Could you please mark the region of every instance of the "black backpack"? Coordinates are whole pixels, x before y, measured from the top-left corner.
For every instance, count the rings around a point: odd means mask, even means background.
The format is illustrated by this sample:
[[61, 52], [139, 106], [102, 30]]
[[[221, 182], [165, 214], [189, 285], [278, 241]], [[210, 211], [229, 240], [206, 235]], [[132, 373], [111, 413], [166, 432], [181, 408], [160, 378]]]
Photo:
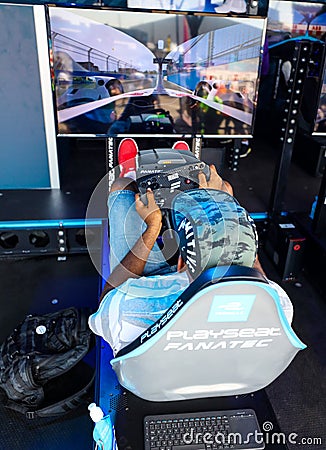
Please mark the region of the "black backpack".
[[88, 317], [92, 312], [89, 308], [79, 309], [73, 307], [56, 312], [43, 315], [29, 315], [23, 321], [3, 343], [0, 348], [0, 385], [7, 397], [6, 407], [24, 413], [27, 418], [60, 416], [76, 408], [87, 401], [95, 378], [95, 369], [84, 362], [83, 358], [89, 353], [94, 344], [94, 338], [88, 326]]

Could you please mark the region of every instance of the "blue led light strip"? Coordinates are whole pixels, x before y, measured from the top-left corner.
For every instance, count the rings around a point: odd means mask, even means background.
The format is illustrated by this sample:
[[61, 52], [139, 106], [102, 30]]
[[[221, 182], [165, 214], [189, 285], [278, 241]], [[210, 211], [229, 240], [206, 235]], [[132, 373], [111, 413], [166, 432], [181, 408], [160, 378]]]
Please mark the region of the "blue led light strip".
[[[10, 221], [6, 221], [0, 222], [0, 229], [19, 229], [42, 228], [56, 228], [61, 226], [66, 227], [85, 227], [87, 222], [87, 226], [102, 226], [102, 219], [98, 219], [74, 219], [52, 220], [30, 220]], [[250, 213], [250, 216], [255, 220], [263, 220], [268, 218], [268, 214], [264, 212], [257, 213]]]
[[267, 217], [269, 217], [267, 212], [261, 212], [259, 213], [249, 213], [251, 218], [254, 220], [264, 220], [269, 218]]
[[57, 228], [62, 226], [67, 228], [76, 227], [85, 227], [85, 225], [90, 226], [102, 226], [102, 219], [65, 219], [63, 220], [32, 220], [10, 221], [0, 222], [0, 230], [7, 229], [19, 229], [42, 228]]

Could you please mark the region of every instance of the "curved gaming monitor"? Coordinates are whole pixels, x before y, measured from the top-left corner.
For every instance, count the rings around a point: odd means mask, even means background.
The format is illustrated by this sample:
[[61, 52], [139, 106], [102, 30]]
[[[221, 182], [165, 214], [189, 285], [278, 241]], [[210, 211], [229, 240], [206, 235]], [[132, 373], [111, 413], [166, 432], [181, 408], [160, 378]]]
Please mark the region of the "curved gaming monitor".
[[252, 137], [266, 20], [262, 18], [248, 18], [222, 17], [214, 15], [193, 15], [137, 12], [132, 11], [72, 9], [48, 6], [48, 19], [53, 67], [53, 86], [55, 98], [58, 136], [122, 136], [131, 135], [184, 137], [198, 135], [205, 137]]

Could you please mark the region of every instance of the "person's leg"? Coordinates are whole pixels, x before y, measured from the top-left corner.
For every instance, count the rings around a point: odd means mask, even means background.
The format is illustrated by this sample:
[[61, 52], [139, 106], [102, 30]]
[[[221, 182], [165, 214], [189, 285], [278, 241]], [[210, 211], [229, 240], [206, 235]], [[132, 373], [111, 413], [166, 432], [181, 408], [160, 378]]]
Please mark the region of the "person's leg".
[[[111, 271], [117, 266], [132, 248], [146, 228], [146, 225], [137, 213], [135, 206], [135, 194], [138, 190], [137, 184], [131, 178], [117, 178], [113, 184], [108, 199], [109, 231], [110, 255], [110, 267]], [[144, 276], [172, 273], [173, 269], [166, 261], [156, 242], [145, 265]]]

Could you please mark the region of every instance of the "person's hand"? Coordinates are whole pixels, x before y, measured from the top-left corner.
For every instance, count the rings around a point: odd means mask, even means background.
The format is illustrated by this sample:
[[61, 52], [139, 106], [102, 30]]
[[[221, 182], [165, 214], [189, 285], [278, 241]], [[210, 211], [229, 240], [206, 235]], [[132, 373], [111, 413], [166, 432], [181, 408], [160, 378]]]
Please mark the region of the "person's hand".
[[147, 205], [144, 204], [140, 198], [140, 194], [135, 194], [135, 203], [137, 212], [147, 225], [149, 227], [155, 227], [159, 229], [161, 228], [162, 218], [162, 213], [155, 200], [153, 190], [148, 189], [146, 193], [147, 199]]
[[233, 195], [233, 190], [231, 185], [227, 182], [223, 180], [217, 172], [216, 168], [214, 165], [210, 165], [210, 179], [207, 181], [205, 174], [201, 171], [198, 176], [199, 184], [199, 188], [209, 188], [218, 190], [226, 192], [232, 195]]

